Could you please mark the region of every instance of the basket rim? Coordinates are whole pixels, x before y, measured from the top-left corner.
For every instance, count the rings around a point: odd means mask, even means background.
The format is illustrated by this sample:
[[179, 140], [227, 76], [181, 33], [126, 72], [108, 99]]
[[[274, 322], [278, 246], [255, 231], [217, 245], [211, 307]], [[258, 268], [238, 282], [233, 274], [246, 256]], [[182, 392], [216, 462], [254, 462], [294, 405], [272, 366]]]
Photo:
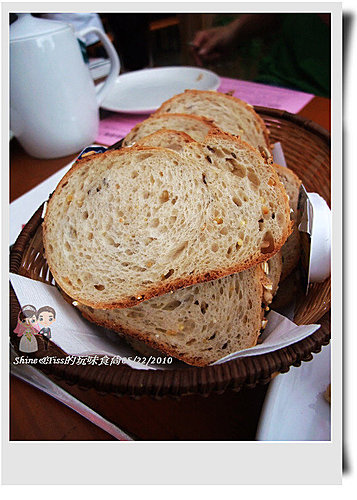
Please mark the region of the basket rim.
[[260, 115], [265, 114], [270, 116], [270, 117], [282, 119], [289, 121], [320, 137], [322, 139], [330, 146], [331, 144], [331, 134], [323, 127], [312, 120], [287, 111], [274, 108], [270, 108], [261, 106], [253, 106], [254, 110]]
[[[106, 366], [75, 366], [50, 364], [39, 366], [47, 374], [84, 388], [95, 388], [98, 392], [138, 397], [143, 395], [153, 397], [172, 396], [176, 397], [191, 394], [199, 394], [206, 396], [211, 393], [221, 393], [228, 389], [238, 390], [244, 386], [252, 388], [259, 384], [267, 384], [276, 372], [286, 373], [292, 365], [299, 366], [302, 361], [308, 361], [312, 359], [312, 354], [320, 351], [322, 346], [328, 344], [330, 340], [330, 331], [320, 328], [310, 336], [290, 346], [262, 355], [243, 357], [222, 364], [198, 368], [189, 366], [183, 369], [171, 370], [135, 370], [126, 365]], [[23, 254], [32, 237], [41, 225], [42, 221], [43, 202], [24, 227], [10, 251], [10, 271], [17, 274], [20, 267]], [[323, 128], [311, 121], [281, 110], [255, 106], [256, 111], [260, 114], [291, 121], [323, 139], [329, 146], [330, 142], [330, 134]], [[11, 306], [19, 305], [15, 294], [11, 287]], [[328, 312], [331, 304], [326, 304], [326, 309], [321, 316]]]

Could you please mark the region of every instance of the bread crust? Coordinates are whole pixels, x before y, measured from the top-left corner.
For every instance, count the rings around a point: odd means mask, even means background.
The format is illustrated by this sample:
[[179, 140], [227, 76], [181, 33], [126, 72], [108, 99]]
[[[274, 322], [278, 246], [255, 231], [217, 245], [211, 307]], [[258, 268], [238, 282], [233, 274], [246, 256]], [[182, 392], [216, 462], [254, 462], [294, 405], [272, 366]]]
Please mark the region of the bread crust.
[[[191, 89], [193, 90], [185, 90], [184, 94], [201, 95], [211, 95], [215, 96], [219, 95], [221, 98], [225, 98], [237, 103], [243, 107], [253, 115], [256, 121], [260, 124], [266, 144], [266, 146], [270, 153], [272, 152], [270, 143], [269, 138], [269, 132], [263, 120], [254, 110], [253, 106], [238, 98], [233, 96], [215, 91], [207, 91], [197, 90]], [[153, 114], [165, 114], [164, 108], [170, 103], [176, 100], [177, 96], [174, 96], [163, 103], [157, 111]], [[201, 116], [201, 118], [207, 119], [207, 117]]]
[[[124, 148], [131, 144], [130, 138], [139, 131], [143, 124], [149, 123], [155, 119], [155, 117], [159, 118], [163, 118], [167, 117], [169, 120], [173, 117], [180, 118], [184, 118], [190, 120], [195, 121], [204, 125], [211, 129], [215, 129], [219, 130], [217, 126], [213, 124], [213, 120], [201, 116], [195, 115], [190, 115], [182, 113], [158, 113], [156, 112], [148, 118], [142, 122], [138, 123], [127, 135], [124, 139], [123, 144]], [[168, 130], [167, 128], [163, 130]]]
[[144, 137], [138, 141], [138, 145], [145, 146], [149, 142], [152, 137], [157, 137], [164, 136], [168, 133], [173, 134], [182, 138], [183, 142], [185, 142], [185, 144], [193, 143], [197, 142], [190, 135], [185, 132], [175, 130], [171, 129], [162, 129], [148, 135]]

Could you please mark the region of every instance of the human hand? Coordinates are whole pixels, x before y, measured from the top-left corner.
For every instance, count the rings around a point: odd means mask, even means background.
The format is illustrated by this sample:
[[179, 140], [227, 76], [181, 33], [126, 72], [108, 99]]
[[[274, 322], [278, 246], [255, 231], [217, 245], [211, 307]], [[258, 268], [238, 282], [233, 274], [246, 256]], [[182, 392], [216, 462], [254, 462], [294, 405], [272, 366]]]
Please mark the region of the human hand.
[[217, 27], [197, 32], [192, 43], [193, 51], [193, 55], [197, 64], [202, 67], [204, 61], [213, 61], [221, 56], [226, 51], [227, 51], [234, 41], [235, 35], [235, 26], [231, 25], [226, 25], [228, 26]]

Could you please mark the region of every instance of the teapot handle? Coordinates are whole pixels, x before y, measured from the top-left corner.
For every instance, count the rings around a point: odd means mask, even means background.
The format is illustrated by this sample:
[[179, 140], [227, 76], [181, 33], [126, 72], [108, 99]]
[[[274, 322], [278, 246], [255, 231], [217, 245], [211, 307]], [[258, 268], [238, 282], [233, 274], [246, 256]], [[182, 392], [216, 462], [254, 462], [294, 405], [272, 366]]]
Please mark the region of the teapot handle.
[[113, 45], [110, 41], [107, 35], [101, 30], [95, 27], [90, 27], [75, 33], [80, 38], [90, 33], [95, 33], [100, 39], [103, 45], [106, 50], [110, 60], [111, 66], [110, 72], [106, 80], [103, 85], [97, 86], [96, 90], [96, 94], [98, 105], [100, 105], [104, 98], [107, 93], [110, 89], [114, 83], [119, 73], [120, 69], [120, 63], [119, 58], [115, 49]]

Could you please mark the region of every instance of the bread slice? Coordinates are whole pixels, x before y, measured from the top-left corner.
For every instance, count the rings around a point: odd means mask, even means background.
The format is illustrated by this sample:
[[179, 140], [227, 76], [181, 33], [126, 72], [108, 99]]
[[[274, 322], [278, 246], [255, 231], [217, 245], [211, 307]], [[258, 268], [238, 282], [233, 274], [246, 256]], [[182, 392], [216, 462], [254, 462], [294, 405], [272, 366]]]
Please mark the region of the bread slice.
[[[147, 347], [151, 348], [195, 366], [204, 366], [218, 360], [228, 354], [256, 345], [262, 326], [262, 317], [264, 310], [262, 306], [262, 291], [263, 273], [260, 265], [238, 274], [184, 288], [173, 293], [151, 299], [131, 308], [106, 310], [93, 309], [78, 303], [77, 307], [86, 318], [102, 326], [126, 335], [130, 342], [134, 341], [134, 347], [146, 355], [150, 352]], [[140, 349], [142, 341], [145, 345]]]
[[[187, 134], [182, 132], [178, 133], [171, 130], [160, 130], [142, 138], [139, 142], [141, 145], [150, 146], [158, 146], [174, 150], [180, 152], [184, 150], [187, 144], [193, 141]], [[269, 291], [265, 290], [265, 296], [270, 298], [267, 303], [271, 302], [273, 296], [276, 294], [282, 271], [282, 252], [286, 244], [281, 248], [283, 249], [265, 263], [263, 269], [269, 277], [272, 287]], [[279, 176], [282, 175], [281, 179], [287, 184], [287, 180], [291, 171], [285, 172], [281, 166], [273, 164], [273, 165]], [[290, 181], [289, 186], [290, 191], [292, 191], [292, 185]], [[292, 199], [293, 205], [296, 199]], [[292, 237], [290, 235], [287, 241]]]
[[[268, 261], [258, 266], [234, 275], [189, 287], [145, 301], [132, 308], [104, 310], [94, 309], [79, 303], [75, 305], [84, 317], [97, 324], [122, 334], [131, 347], [140, 354], [147, 357], [168, 354], [190, 364], [199, 364], [213, 362], [226, 355], [255, 345], [261, 329], [266, 327], [265, 314], [278, 288], [281, 270], [281, 256], [279, 252]], [[225, 345], [224, 350], [219, 348], [219, 344]], [[207, 341], [216, 339], [214, 343]]]
[[[232, 312], [228, 321], [224, 317], [220, 319], [220, 329], [217, 341], [224, 345], [232, 334], [232, 318], [236, 318], [237, 341], [233, 338], [229, 343], [230, 348], [214, 361], [225, 355], [246, 348], [253, 333], [253, 338], [257, 338], [256, 331], [247, 331], [241, 311], [238, 307], [236, 294], [232, 294], [232, 290], [236, 288], [237, 281], [242, 282], [245, 289], [245, 293], [249, 293], [250, 297], [262, 304], [263, 309], [254, 308], [248, 311], [250, 318], [249, 325], [255, 325], [260, 328], [258, 320], [253, 321], [253, 312], [259, 310], [260, 322], [266, 306], [270, 304], [278, 288], [282, 266], [281, 251], [260, 265], [264, 275], [256, 271], [257, 277], [261, 284], [258, 288], [259, 293], [254, 298], [254, 290], [248, 290], [245, 278], [248, 271], [191, 287], [185, 289], [188, 293], [195, 290], [195, 305], [206, 304], [208, 290], [214, 299], [202, 309], [205, 315], [206, 322], [202, 322], [200, 317], [193, 328], [183, 329], [184, 322], [182, 318], [192, 318], [191, 313], [197, 313], [197, 307], [192, 311], [192, 302], [182, 299], [184, 292], [180, 290], [142, 302], [140, 306], [124, 309], [100, 310], [78, 304], [78, 308], [86, 318], [97, 324], [114, 330], [124, 335], [127, 342], [139, 354], [148, 358], [160, 356], [166, 353], [178, 358], [177, 350], [172, 350], [172, 335], [180, 334], [180, 338], [193, 346], [189, 353], [191, 358], [187, 361], [187, 352], [181, 353], [180, 359], [193, 364], [201, 363], [201, 347], [196, 351], [194, 344], [200, 340], [216, 335], [217, 315], [228, 306]], [[161, 130], [137, 141], [141, 144], [166, 147], [181, 152], [192, 140], [187, 134], [166, 130]], [[164, 344], [165, 337], [164, 330], [170, 333]], [[174, 330], [175, 325], [181, 325], [179, 329]], [[229, 298], [229, 304], [225, 302], [228, 294]], [[222, 310], [221, 303], [222, 299], [224, 303]], [[245, 333], [238, 337], [239, 332]], [[238, 309], [240, 316], [236, 317]], [[212, 327], [207, 329], [207, 323]], [[187, 323], [192, 326], [192, 321]]]
[[210, 120], [193, 115], [172, 113], [165, 113], [163, 114], [154, 114], [147, 119], [141, 122], [134, 127], [125, 138], [123, 142], [123, 146], [130, 146], [138, 142], [143, 138], [157, 131], [168, 129], [187, 133], [191, 138], [199, 142], [203, 142], [209, 132], [216, 130], [216, 128]]
[[301, 217], [298, 210], [299, 193], [302, 182], [294, 172], [289, 168], [274, 164], [277, 173], [288, 194], [291, 213], [291, 219], [293, 223], [292, 233], [291, 234], [282, 248], [282, 258], [283, 264], [281, 278], [281, 282], [295, 269], [300, 259], [301, 249], [300, 233], [298, 227]]
[[[281, 166], [277, 164], [272, 164], [289, 197], [289, 204], [291, 212], [291, 219], [293, 222], [293, 228], [291, 234], [282, 248], [281, 253], [281, 258], [283, 262], [283, 266], [280, 270], [282, 281], [289, 275], [299, 262], [301, 250], [300, 241], [300, 233], [298, 229], [299, 220], [299, 216], [297, 208], [298, 204], [299, 192], [302, 181], [296, 175], [293, 171], [286, 167]], [[172, 149], [178, 152], [182, 152], [188, 143], [192, 142], [190, 137], [185, 132], [176, 133], [172, 130], [160, 130], [138, 140], [138, 143], [145, 146], [157, 146]]]
[[[277, 292], [282, 268], [281, 252], [278, 252], [275, 256], [260, 265], [264, 274], [262, 282], [263, 288], [263, 294], [261, 298], [262, 306], [261, 317], [263, 330], [265, 328], [267, 319], [264, 321], [264, 315], [268, 310], [273, 298]], [[126, 341], [139, 353], [145, 356], [159, 356], [161, 351], [152, 348], [142, 341], [128, 335], [124, 335]], [[232, 275], [224, 279], [212, 281], [211, 285], [216, 287], [218, 299], [223, 296], [219, 291], [222, 286], [229, 289], [234, 286], [237, 279], [236, 275]], [[160, 297], [162, 305], [161, 309], [165, 310], [176, 297], [176, 291], [172, 294], [168, 294]], [[203, 283], [195, 286], [199, 288], [196, 299], [200, 302], [204, 296], [207, 283]], [[150, 315], [150, 305], [153, 299], [142, 303], [142, 308], [146, 314]], [[96, 316], [102, 317], [102, 312], [93, 310], [92, 313], [92, 320], [96, 321]], [[223, 320], [221, 324], [222, 336], [224, 339], [224, 333], [226, 330], [226, 324]], [[235, 311], [237, 297], [233, 296], [231, 306]], [[244, 280], [244, 274], [248, 271], [243, 271], [238, 278]], [[136, 323], [136, 328], [140, 330], [141, 322]], [[239, 319], [236, 326], [239, 331]], [[119, 314], [123, 310], [118, 310]], [[114, 309], [110, 311], [114, 313]], [[145, 334], [145, 330], [141, 333]], [[182, 310], [179, 312], [182, 314]]]
[[288, 199], [274, 169], [266, 163], [256, 150], [237, 138], [217, 132], [209, 135], [203, 145], [192, 140], [180, 154], [163, 148], [147, 148], [139, 146], [89, 156], [77, 162], [59, 184], [49, 202], [43, 226], [43, 236], [47, 262], [58, 285], [74, 300], [98, 309], [130, 307], [142, 301], [193, 284], [218, 278], [244, 270], [268, 259], [280, 250], [290, 232], [290, 217]]
[[[185, 132], [176, 132], [172, 130], [160, 130], [156, 132], [144, 137], [138, 141], [139, 144], [147, 146], [156, 146], [171, 149], [180, 152], [184, 150], [187, 144], [193, 141]], [[271, 292], [266, 290], [265, 296], [271, 295], [269, 302], [271, 302], [272, 297], [276, 294], [281, 277], [282, 271], [282, 257], [284, 249], [292, 235], [290, 235], [280, 252], [270, 259], [269, 259], [264, 267], [271, 280], [272, 286]], [[273, 166], [278, 174], [280, 181], [288, 188], [291, 195], [290, 202], [290, 208], [297, 206], [296, 189], [299, 180], [295, 174], [289, 169], [273, 163]], [[296, 251], [294, 256], [285, 259], [287, 263], [296, 258]], [[292, 251], [291, 244], [289, 248], [285, 253]]]
[[[184, 151], [187, 145], [191, 144], [195, 140], [185, 132], [179, 131], [172, 129], [163, 129], [138, 139], [137, 144], [141, 146], [150, 147], [160, 147], [169, 149], [180, 153]], [[199, 142], [204, 142], [204, 140]]]
[[244, 140], [256, 148], [268, 149], [270, 152], [269, 133], [264, 122], [258, 114], [256, 114], [252, 106], [241, 100], [229, 95], [213, 91], [187, 90], [183, 93], [175, 96], [162, 104], [155, 114], [168, 113], [179, 113], [196, 115], [212, 120], [213, 124], [222, 130], [236, 136], [240, 136]]
[[[158, 347], [160, 337], [156, 336], [158, 332], [169, 331], [169, 341], [173, 334], [172, 325], [181, 325], [177, 332], [186, 336], [188, 342], [196, 333], [199, 339], [207, 337], [209, 329], [202, 324], [193, 324], [194, 330], [182, 328], [182, 317], [191, 317], [192, 302], [183, 299], [187, 294], [194, 293], [195, 299], [194, 304], [204, 306], [201, 311], [210, 327], [217, 328], [217, 321], [215, 315], [221, 309], [221, 300], [224, 308], [228, 305], [226, 298], [228, 296], [233, 317], [237, 316], [236, 328], [238, 343], [232, 342], [231, 349], [224, 355], [240, 350], [239, 345], [245, 345], [242, 336], [238, 337], [239, 332], [243, 327], [246, 337], [252, 335], [246, 329], [245, 320], [241, 313], [242, 309], [238, 300], [242, 293], [237, 296], [237, 281], [255, 303], [258, 299], [262, 306], [259, 311], [260, 323], [256, 322], [260, 329], [264, 329], [267, 322], [264, 316], [278, 288], [281, 270], [281, 256], [280, 251], [268, 261], [260, 264], [260, 270], [253, 268], [238, 274], [225, 277], [225, 278], [202, 283], [148, 300], [133, 308], [102, 310], [89, 307], [74, 301], [64, 291], [60, 289], [65, 300], [76, 307], [85, 318], [98, 325], [118, 332], [136, 352], [147, 357], [152, 356], [156, 357], [166, 353]], [[220, 325], [220, 337], [222, 341], [228, 340], [227, 330], [232, 330], [231, 318], [227, 325], [224, 317]], [[254, 310], [258, 311], [258, 307], [252, 308], [248, 300], [248, 312], [251, 319]], [[208, 305], [205, 301], [209, 292], [214, 300]], [[253, 288], [249, 290], [249, 283], [246, 279], [248, 275], [252, 278]], [[128, 330], [128, 319], [133, 317], [134, 321], [129, 320], [132, 326]], [[147, 333], [147, 324], [151, 325], [151, 334]], [[132, 336], [133, 329], [138, 336]], [[159, 327], [155, 322], [159, 317]], [[173, 354], [170, 350], [170, 354], [176, 357], [177, 353]], [[259, 294], [254, 296], [256, 289]], [[192, 322], [187, 324], [192, 327]], [[152, 347], [154, 341], [155, 348]]]

